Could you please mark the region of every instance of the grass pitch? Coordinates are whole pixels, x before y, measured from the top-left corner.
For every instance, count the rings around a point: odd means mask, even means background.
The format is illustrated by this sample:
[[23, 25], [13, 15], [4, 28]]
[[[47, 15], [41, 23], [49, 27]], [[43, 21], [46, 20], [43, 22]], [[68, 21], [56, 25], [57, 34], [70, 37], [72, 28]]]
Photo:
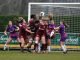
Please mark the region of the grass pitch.
[[69, 52], [66, 54], [61, 53], [63, 52], [55, 52], [42, 54], [31, 53], [25, 52], [26, 53], [22, 53], [19, 51], [0, 51], [0, 60], [72, 60], [70, 59], [75, 60], [80, 60], [80, 52]]

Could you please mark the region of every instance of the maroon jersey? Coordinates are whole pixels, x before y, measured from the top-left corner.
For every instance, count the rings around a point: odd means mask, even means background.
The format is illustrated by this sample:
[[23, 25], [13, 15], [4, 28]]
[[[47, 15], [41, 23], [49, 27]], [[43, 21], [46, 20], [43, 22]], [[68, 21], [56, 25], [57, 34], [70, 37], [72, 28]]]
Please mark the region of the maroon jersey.
[[45, 25], [39, 24], [39, 30], [46, 30], [46, 27], [48, 27], [44, 24]]
[[20, 30], [19, 28], [19, 37], [22, 38], [20, 37], [24, 38], [25, 42], [27, 42], [26, 38], [27, 39], [28, 32], [25, 30], [29, 28], [28, 27], [26, 23], [21, 23], [19, 26]]
[[42, 35], [46, 35], [46, 25], [44, 24], [45, 25], [39, 24], [39, 29], [37, 31], [37, 36], [40, 36], [41, 38]]
[[29, 26], [32, 32], [35, 32], [35, 22], [32, 18], [29, 22]]
[[30, 27], [31, 26], [34, 26], [35, 24], [34, 20], [32, 18], [29, 22]]
[[23, 23], [19, 25], [20, 29], [20, 31], [19, 29], [20, 34], [25, 34], [27, 26], [27, 24], [25, 23]]

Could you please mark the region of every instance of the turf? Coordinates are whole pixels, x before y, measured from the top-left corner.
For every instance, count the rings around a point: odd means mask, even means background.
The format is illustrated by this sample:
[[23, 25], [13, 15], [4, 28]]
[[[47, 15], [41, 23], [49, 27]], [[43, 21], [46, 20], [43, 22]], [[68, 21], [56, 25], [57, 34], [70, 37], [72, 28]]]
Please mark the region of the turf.
[[23, 53], [22, 53], [18, 51], [0, 51], [0, 60], [72, 60], [70, 59], [75, 60], [80, 60], [80, 52], [69, 52], [66, 54], [61, 53], [63, 52], [54, 52], [47, 54], [49, 53], [44, 54], [40, 54], [32, 53], [32, 54], [27, 52]]

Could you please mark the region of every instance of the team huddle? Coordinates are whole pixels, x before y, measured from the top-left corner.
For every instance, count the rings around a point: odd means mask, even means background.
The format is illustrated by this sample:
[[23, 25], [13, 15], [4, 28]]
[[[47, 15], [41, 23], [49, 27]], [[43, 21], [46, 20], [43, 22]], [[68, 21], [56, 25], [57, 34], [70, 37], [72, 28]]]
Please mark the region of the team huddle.
[[[31, 20], [30, 18], [29, 22], [26, 22], [24, 18], [22, 17], [20, 17], [19, 16], [18, 21], [16, 21], [16, 25], [15, 23], [14, 25], [12, 21], [9, 21], [8, 25], [5, 30], [4, 33], [6, 36], [8, 31], [9, 33], [9, 37], [4, 46], [4, 50], [6, 50], [8, 47], [8, 45], [12, 40], [13, 39], [15, 38], [18, 42], [20, 46], [21, 52], [24, 52], [24, 46], [27, 45], [27, 47], [26, 47], [28, 52], [32, 52], [41, 53], [41, 52], [45, 53], [47, 50], [47, 52], [51, 52], [51, 46], [50, 48], [51, 44], [51, 39], [54, 39], [56, 36], [56, 34], [54, 33], [59, 32], [60, 34], [60, 45], [63, 51], [63, 53], [67, 53], [67, 49], [65, 43], [65, 41], [67, 37], [67, 35], [65, 31], [65, 28], [69, 26], [63, 21], [60, 21], [60, 26], [56, 26], [56, 23], [55, 25], [54, 21], [51, 16], [44, 17], [42, 16], [38, 17], [38, 18], [37, 20], [36, 15], [31, 15]], [[32, 51], [31, 46], [34, 45], [34, 47]]]

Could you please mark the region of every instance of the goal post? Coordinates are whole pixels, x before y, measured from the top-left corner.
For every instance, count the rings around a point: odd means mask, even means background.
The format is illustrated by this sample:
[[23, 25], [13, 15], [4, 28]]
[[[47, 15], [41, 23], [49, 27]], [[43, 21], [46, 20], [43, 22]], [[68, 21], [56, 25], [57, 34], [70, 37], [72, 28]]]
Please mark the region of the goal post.
[[31, 8], [31, 5], [45, 5], [43, 6], [47, 5], [45, 6], [57, 5], [62, 5], [64, 6], [54, 6], [57, 7], [70, 8], [80, 8], [80, 7], [69, 7], [63, 5], [78, 5], [80, 4], [80, 3], [37, 3], [31, 2], [29, 3], [28, 4], [28, 22], [30, 20], [31, 10], [32, 6]]
[[[32, 2], [28, 3], [28, 22], [30, 19], [31, 14], [39, 15], [41, 13], [39, 12], [44, 12], [45, 14], [43, 15], [47, 16], [50, 12], [53, 16], [53, 19], [58, 26], [61, 19], [62, 21], [62, 19], [66, 21], [65, 22], [70, 26], [67, 30], [66, 28], [66, 32], [68, 33], [68, 40], [67, 38], [66, 43], [68, 46], [73, 46], [74, 49], [76, 45], [77, 46], [79, 47], [76, 47], [76, 49], [80, 49], [79, 45], [80, 47], [80, 3], [37, 3]], [[60, 38], [59, 34], [56, 34], [56, 38], [52, 40], [51, 41], [52, 45], [54, 46], [57, 45], [55, 46], [59, 45], [59, 42]], [[70, 48], [72, 47], [68, 47]]]

